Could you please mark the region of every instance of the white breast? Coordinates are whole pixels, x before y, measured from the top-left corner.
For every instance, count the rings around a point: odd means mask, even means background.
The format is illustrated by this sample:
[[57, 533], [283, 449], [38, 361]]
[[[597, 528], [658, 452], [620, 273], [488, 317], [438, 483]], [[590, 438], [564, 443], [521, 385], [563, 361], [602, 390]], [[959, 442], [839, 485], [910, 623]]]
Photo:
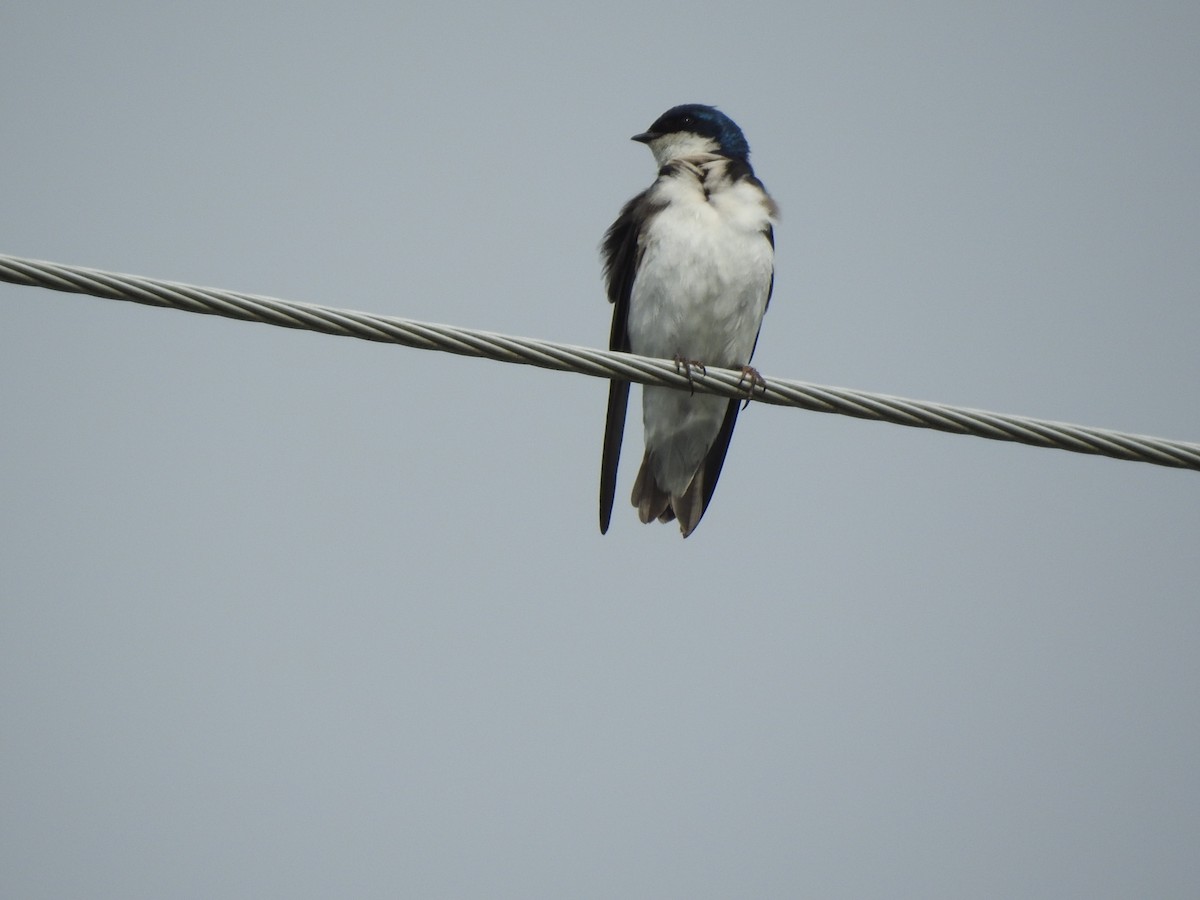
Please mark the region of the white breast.
[[[767, 301], [773, 267], [773, 249], [763, 230], [771, 223], [762, 189], [744, 180], [732, 184], [709, 174], [710, 193], [706, 194], [700, 179], [686, 172], [662, 177], [654, 188], [653, 199], [667, 205], [650, 220], [643, 236], [643, 256], [632, 290], [628, 326], [631, 348], [635, 353], [670, 358], [677, 355], [713, 366], [738, 367], [748, 364]], [[724, 165], [723, 159], [707, 165]]]

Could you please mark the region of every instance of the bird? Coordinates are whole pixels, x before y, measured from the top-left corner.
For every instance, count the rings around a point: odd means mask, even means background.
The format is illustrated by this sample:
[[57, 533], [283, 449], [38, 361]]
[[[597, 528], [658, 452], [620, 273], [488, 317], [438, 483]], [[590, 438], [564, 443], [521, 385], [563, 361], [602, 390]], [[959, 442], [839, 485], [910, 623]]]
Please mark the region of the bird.
[[[688, 104], [672, 107], [631, 140], [647, 145], [659, 169], [653, 184], [626, 203], [602, 240], [601, 252], [606, 293], [613, 310], [609, 349], [672, 360], [690, 379], [707, 366], [741, 369], [750, 380], [750, 395], [763, 379], [749, 366], [774, 286], [774, 229], [779, 209], [751, 168], [746, 137], [734, 121], [712, 105]], [[644, 455], [630, 496], [642, 523], [677, 521], [684, 539], [694, 531], [710, 502], [727, 452], [742, 401], [659, 386], [643, 386]], [[630, 385], [628, 381], [610, 380], [600, 479], [600, 531], [605, 534], [610, 526]]]

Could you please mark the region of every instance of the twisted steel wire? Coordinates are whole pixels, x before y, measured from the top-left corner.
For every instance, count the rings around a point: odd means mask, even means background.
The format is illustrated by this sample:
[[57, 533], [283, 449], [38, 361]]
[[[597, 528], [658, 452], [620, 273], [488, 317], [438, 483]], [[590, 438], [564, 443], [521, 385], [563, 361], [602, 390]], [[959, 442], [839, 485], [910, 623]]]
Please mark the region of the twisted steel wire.
[[[716, 368], [683, 370], [672, 361], [373, 314], [4, 255], [0, 253], [0, 281], [140, 303], [281, 326], [584, 374], [698, 391], [733, 398], [745, 398], [751, 387], [744, 372]], [[1200, 470], [1200, 444], [1159, 438], [782, 379], [765, 378], [765, 385], [754, 386], [754, 401], [891, 423], [1178, 468]]]

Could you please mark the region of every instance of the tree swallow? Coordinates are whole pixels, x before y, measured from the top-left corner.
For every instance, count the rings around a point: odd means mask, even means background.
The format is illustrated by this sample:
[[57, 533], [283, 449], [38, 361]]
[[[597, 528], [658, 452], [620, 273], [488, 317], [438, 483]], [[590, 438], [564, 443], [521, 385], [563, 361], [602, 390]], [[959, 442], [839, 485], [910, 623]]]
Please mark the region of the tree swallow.
[[[605, 235], [602, 248], [607, 295], [614, 308], [609, 349], [674, 360], [689, 375], [707, 365], [744, 370], [753, 383], [762, 379], [749, 366], [773, 286], [773, 222], [779, 211], [750, 166], [748, 145], [738, 125], [712, 106], [689, 104], [671, 108], [634, 140], [648, 145], [660, 169], [654, 184], [628, 202]], [[711, 500], [737, 419], [740, 401], [647, 385], [643, 389], [645, 452], [631, 498], [642, 522], [678, 520], [684, 538], [694, 531]], [[606, 533], [610, 522], [630, 383], [613, 379], [610, 385], [600, 484], [600, 529]]]

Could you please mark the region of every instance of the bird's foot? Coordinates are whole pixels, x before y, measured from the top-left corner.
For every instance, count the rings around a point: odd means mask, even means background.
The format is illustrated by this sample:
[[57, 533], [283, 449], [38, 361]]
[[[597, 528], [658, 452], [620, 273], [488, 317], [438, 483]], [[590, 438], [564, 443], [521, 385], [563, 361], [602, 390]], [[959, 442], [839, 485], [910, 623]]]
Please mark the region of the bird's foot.
[[707, 372], [704, 364], [697, 360], [693, 360], [685, 359], [681, 354], [676, 354], [674, 360], [676, 371], [681, 374], [686, 374], [690, 390], [690, 393], [694, 395], [694, 385], [693, 370], [699, 370], [700, 374], [706, 376]]
[[742, 374], [738, 382], [738, 387], [746, 386], [746, 396], [742, 408], [743, 410], [747, 407], [757, 391], [765, 392], [767, 386], [765, 380], [755, 368], [748, 365], [740, 367]]

